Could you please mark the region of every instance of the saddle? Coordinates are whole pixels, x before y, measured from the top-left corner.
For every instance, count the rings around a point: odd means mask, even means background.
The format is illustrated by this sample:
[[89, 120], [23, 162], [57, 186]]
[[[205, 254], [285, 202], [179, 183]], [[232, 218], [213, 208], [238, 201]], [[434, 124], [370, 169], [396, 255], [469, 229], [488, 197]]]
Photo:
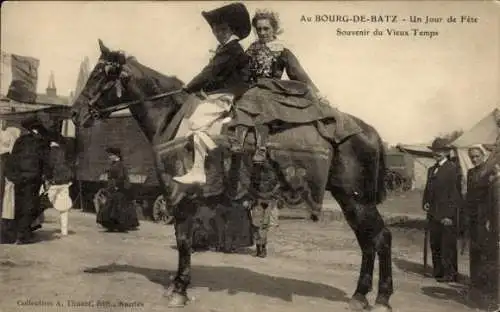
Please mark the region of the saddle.
[[[153, 142], [157, 163], [161, 171], [162, 181], [172, 195], [171, 205], [175, 205], [185, 196], [200, 198], [223, 195], [236, 200], [245, 196], [250, 196], [255, 199], [263, 199], [280, 197], [290, 206], [305, 204], [314, 213], [320, 211], [335, 147], [331, 129], [335, 125], [328, 125], [316, 123], [300, 124], [285, 124], [271, 130], [267, 144], [268, 155], [267, 162], [263, 166], [255, 167], [251, 159], [255, 151], [255, 132], [249, 132], [244, 143], [244, 153], [237, 155], [230, 154], [230, 141], [233, 135], [226, 125], [217, 124], [218, 133], [210, 135], [219, 147], [209, 153], [205, 162], [207, 181], [205, 185], [194, 187], [176, 183], [172, 178], [183, 175], [193, 166], [193, 146], [191, 136], [181, 136], [174, 137], [172, 130], [182, 128], [182, 118], [178, 118], [175, 127], [171, 121], [166, 132], [157, 136]], [[193, 105], [201, 101], [193, 101], [184, 107], [185, 113], [194, 111]], [[169, 128], [172, 133], [167, 133]]]

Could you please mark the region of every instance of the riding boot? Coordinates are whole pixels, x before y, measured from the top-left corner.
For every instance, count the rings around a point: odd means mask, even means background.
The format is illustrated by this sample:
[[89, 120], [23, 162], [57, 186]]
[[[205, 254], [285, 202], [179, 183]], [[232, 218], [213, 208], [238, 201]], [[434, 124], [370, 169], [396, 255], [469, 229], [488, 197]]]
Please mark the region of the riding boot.
[[194, 161], [191, 170], [186, 174], [182, 176], [172, 178], [176, 181], [183, 184], [206, 184], [205, 160], [207, 153], [206, 149], [201, 142], [197, 135], [193, 135], [194, 145]]
[[264, 125], [257, 125], [255, 129], [256, 141], [256, 151], [253, 158], [253, 162], [256, 163], [264, 163], [267, 157], [267, 145], [266, 147], [269, 130], [268, 126]]
[[248, 131], [248, 127], [242, 125], [238, 125], [235, 129], [234, 137], [234, 141], [231, 145], [231, 151], [234, 153], [242, 153], [244, 148], [244, 144]]

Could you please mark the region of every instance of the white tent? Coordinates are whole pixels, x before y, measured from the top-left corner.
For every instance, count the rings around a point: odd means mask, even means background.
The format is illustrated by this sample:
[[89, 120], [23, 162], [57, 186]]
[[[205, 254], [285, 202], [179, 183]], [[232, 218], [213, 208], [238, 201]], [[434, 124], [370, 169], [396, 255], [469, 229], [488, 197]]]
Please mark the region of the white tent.
[[500, 134], [500, 128], [497, 124], [497, 120], [500, 120], [500, 108], [496, 108], [482, 119], [468, 131], [464, 133], [454, 141], [451, 144], [456, 150], [459, 159], [462, 172], [464, 179], [462, 182], [462, 189], [465, 194], [466, 190], [466, 175], [468, 170], [473, 167], [469, 157], [468, 156], [468, 149], [471, 147], [476, 145], [489, 146], [493, 145]]

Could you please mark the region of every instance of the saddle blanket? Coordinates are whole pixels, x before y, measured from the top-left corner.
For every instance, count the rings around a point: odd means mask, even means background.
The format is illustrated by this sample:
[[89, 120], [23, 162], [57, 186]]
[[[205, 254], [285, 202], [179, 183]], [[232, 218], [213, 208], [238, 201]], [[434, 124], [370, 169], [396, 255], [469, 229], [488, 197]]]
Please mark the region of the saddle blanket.
[[[276, 182], [266, 190], [256, 191], [263, 196], [276, 196], [276, 194], [268, 195], [271, 191], [285, 197], [285, 202], [292, 198], [298, 200], [297, 196], [309, 202], [312, 210], [320, 209], [326, 184], [328, 180], [329, 168], [333, 155], [333, 147], [317, 130], [314, 125], [301, 125], [270, 134], [268, 142], [268, 154], [269, 162], [266, 166], [266, 179]], [[189, 137], [180, 137], [168, 142], [154, 146], [158, 163], [163, 173], [162, 180], [168, 188], [175, 188], [186, 195], [194, 192], [196, 196], [206, 197], [219, 195], [223, 193], [234, 198], [240, 198], [255, 189], [252, 185], [254, 166], [251, 159], [255, 150], [255, 137], [253, 133], [249, 133], [245, 142], [245, 153], [239, 157], [231, 154], [228, 148], [229, 144], [227, 129], [223, 129], [222, 134], [214, 138], [219, 147], [208, 154], [205, 164], [207, 183], [194, 191], [191, 187], [178, 184], [171, 178], [185, 174], [191, 167], [193, 162], [192, 141]], [[258, 198], [259, 194], [252, 194]]]

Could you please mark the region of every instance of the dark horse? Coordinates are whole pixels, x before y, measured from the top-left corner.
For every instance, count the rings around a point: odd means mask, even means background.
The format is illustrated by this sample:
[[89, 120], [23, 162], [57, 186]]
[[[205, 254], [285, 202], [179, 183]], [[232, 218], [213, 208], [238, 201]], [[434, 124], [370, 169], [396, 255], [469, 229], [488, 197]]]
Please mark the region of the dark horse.
[[[337, 146], [332, 147], [336, 154], [329, 166], [329, 175], [326, 190], [330, 191], [340, 205], [348, 223], [355, 233], [362, 252], [362, 261], [358, 284], [350, 303], [351, 309], [362, 310], [369, 306], [366, 296], [372, 289], [373, 272], [376, 254], [379, 258], [379, 282], [378, 293], [374, 308], [379, 311], [391, 311], [389, 301], [393, 291], [391, 252], [391, 233], [385, 224], [376, 206], [384, 200], [386, 195], [383, 176], [385, 171], [384, 150], [382, 142], [376, 130], [357, 118], [363, 132], [355, 135]], [[73, 120], [76, 126], [90, 127], [95, 119], [108, 117], [111, 110], [128, 107], [148, 139], [152, 142], [156, 133], [170, 124], [184, 103], [194, 96], [182, 90], [183, 84], [177, 77], [163, 75], [141, 64], [131, 57], [125, 57], [123, 53], [109, 50], [99, 39], [101, 55], [86, 84], [73, 106]], [[175, 222], [175, 231], [178, 253], [178, 271], [168, 291], [170, 306], [184, 306], [187, 302], [187, 290], [191, 277], [191, 253], [193, 216], [197, 208], [197, 202], [189, 196], [179, 202], [174, 210]], [[162, 172], [157, 165], [160, 177]]]

